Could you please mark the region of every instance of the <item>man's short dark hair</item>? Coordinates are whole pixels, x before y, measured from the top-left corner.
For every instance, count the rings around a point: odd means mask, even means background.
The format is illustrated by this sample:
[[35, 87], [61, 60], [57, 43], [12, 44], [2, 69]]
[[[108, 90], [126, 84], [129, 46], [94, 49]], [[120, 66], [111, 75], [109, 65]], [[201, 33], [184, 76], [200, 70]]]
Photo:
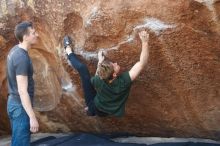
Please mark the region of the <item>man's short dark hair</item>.
[[23, 36], [27, 34], [29, 34], [29, 29], [28, 31], [29, 26], [31, 28], [33, 28], [32, 22], [24, 21], [16, 25], [14, 33], [16, 38], [19, 42], [23, 42]]

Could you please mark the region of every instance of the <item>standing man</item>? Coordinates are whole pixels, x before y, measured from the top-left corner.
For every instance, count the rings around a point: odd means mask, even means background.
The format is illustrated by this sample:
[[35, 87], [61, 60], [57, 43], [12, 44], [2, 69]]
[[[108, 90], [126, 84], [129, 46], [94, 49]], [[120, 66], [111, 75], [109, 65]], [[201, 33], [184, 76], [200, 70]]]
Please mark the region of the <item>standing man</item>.
[[34, 133], [38, 131], [39, 125], [34, 112], [33, 108], [34, 86], [32, 61], [31, 60], [28, 53], [28, 49], [30, 49], [31, 45], [36, 43], [38, 35], [35, 30], [31, 22], [23, 22], [16, 25], [14, 33], [16, 38], [19, 42], [19, 44], [14, 46], [10, 51], [7, 57], [7, 68], [8, 88], [9, 94], [8, 98], [7, 107], [8, 115], [10, 120], [12, 132], [12, 137], [11, 146], [30, 146], [30, 135], [32, 131]]

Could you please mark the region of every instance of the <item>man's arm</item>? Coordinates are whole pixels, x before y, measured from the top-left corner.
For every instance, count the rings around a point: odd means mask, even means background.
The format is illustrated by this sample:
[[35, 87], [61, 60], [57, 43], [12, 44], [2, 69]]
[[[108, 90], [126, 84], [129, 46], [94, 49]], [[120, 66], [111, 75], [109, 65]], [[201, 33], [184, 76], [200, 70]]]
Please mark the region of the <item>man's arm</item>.
[[148, 43], [149, 35], [146, 31], [143, 31], [139, 33], [139, 36], [142, 42], [142, 50], [140, 56], [140, 60], [133, 66], [129, 72], [130, 77], [132, 81], [135, 80], [142, 70], [147, 63], [147, 62], [149, 55]]
[[35, 133], [36, 132], [38, 131], [39, 125], [34, 112], [32, 107], [29, 95], [27, 91], [28, 85], [28, 80], [27, 76], [19, 75], [17, 75], [16, 78], [17, 82], [18, 90], [21, 100], [22, 105], [24, 108], [30, 119], [30, 131]]
[[96, 76], [99, 68], [99, 66], [105, 59], [104, 53], [101, 49], [98, 53], [98, 62], [96, 72], [95, 74]]

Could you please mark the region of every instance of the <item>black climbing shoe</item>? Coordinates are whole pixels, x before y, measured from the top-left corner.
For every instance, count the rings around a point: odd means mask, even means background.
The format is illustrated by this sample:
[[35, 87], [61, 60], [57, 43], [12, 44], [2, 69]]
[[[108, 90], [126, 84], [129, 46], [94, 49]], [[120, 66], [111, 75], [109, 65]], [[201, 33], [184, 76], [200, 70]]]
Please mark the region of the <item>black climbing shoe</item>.
[[72, 45], [72, 41], [70, 37], [66, 35], [65, 37], [64, 35], [63, 42], [63, 43], [65, 50], [67, 46], [71, 46]]

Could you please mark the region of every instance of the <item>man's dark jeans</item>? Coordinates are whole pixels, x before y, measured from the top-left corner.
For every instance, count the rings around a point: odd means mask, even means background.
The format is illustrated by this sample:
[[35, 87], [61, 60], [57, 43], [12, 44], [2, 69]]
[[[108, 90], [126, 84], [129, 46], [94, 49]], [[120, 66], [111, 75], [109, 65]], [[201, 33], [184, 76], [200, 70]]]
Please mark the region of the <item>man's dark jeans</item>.
[[19, 104], [13, 103], [9, 101], [7, 106], [7, 110], [10, 121], [11, 126], [12, 134], [11, 146], [29, 146], [30, 144], [30, 137], [31, 133], [30, 130], [30, 121], [28, 116], [23, 108], [21, 104]]

